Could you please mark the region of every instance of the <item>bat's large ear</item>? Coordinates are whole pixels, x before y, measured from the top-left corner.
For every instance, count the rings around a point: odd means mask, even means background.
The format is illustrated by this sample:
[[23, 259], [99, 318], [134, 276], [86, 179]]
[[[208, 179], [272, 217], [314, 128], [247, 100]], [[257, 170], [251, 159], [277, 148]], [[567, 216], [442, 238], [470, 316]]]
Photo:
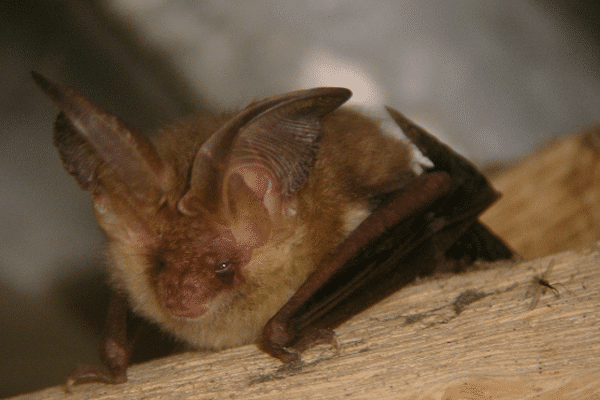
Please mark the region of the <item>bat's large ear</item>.
[[202, 146], [195, 159], [192, 172], [190, 190], [179, 203], [180, 210], [185, 213], [193, 213], [201, 206], [212, 213], [225, 211], [234, 214], [249, 203], [249, 194], [262, 206], [271, 220], [276, 219], [284, 202], [292, 197], [304, 184], [315, 159], [321, 132], [321, 118], [341, 106], [351, 95], [350, 90], [343, 88], [317, 88], [290, 93], [252, 104], [243, 110], [220, 129]]
[[165, 194], [171, 181], [171, 171], [164, 163], [147, 137], [134, 128], [129, 126], [118, 118], [97, 107], [77, 92], [54, 83], [36, 72], [32, 72], [32, 76], [37, 85], [51, 98], [61, 111], [56, 119], [54, 131], [54, 143], [59, 151], [64, 167], [77, 181], [82, 189], [90, 191], [93, 196], [96, 213], [100, 223], [109, 236], [122, 241], [142, 244], [152, 236], [142, 216], [145, 211], [158, 208], [165, 199]]

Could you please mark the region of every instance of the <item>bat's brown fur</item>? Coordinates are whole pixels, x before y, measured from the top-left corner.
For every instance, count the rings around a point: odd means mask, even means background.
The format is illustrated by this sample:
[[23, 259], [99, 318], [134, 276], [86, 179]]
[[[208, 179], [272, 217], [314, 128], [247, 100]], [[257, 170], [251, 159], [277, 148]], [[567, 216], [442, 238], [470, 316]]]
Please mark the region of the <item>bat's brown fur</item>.
[[[397, 188], [410, 171], [410, 152], [406, 144], [382, 131], [378, 122], [345, 107], [326, 116], [322, 120], [322, 136], [316, 161], [304, 187], [297, 193], [295, 211], [284, 217], [264, 245], [253, 250], [250, 260], [243, 270], [243, 283], [217, 294], [208, 312], [192, 321], [174, 317], [164, 307], [157, 293], [153, 250], [140, 251], [139, 247], [116, 240], [110, 242], [109, 251], [113, 281], [119, 289], [126, 291], [135, 310], [156, 322], [179, 338], [197, 347], [215, 349], [239, 345], [255, 341], [267, 321], [292, 295], [311, 273], [335, 249], [336, 245], [370, 213], [373, 201], [392, 188]], [[172, 190], [178, 198], [185, 192], [189, 171], [198, 148], [224, 121], [197, 119], [175, 125], [172, 129], [164, 129], [154, 142], [159, 154], [176, 172]], [[177, 243], [188, 240], [186, 226], [193, 223], [193, 217], [187, 217], [172, 211], [172, 221], [179, 229], [164, 229], [163, 242]]]

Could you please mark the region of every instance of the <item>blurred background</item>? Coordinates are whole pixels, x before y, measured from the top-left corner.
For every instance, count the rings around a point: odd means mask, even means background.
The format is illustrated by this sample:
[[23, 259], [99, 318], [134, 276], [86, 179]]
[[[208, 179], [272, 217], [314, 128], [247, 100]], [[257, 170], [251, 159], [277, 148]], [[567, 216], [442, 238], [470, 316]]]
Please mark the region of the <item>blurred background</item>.
[[102, 252], [102, 236], [93, 218], [88, 197], [64, 171], [51, 141], [55, 108], [30, 81], [30, 69], [77, 89], [99, 105], [149, 133], [185, 115], [243, 106], [251, 99], [316, 85], [346, 86], [354, 91], [354, 100], [378, 112], [387, 103], [430, 130], [480, 165], [511, 161], [525, 155], [546, 140], [594, 124], [600, 117], [600, 3], [594, 1], [532, 0], [476, 1], [370, 0], [311, 0], [242, 2], [236, 1], [142, 0], [78, 1], [55, 0], [2, 0], [0, 4], [0, 267], [0, 398], [61, 383], [77, 362], [98, 362], [97, 350], [107, 299]]

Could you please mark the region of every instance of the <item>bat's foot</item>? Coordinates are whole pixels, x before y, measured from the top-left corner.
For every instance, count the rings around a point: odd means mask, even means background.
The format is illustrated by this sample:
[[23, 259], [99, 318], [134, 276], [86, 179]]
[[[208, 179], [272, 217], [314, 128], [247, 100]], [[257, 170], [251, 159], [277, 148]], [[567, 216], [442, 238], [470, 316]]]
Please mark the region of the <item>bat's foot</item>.
[[263, 336], [262, 347], [265, 351], [285, 364], [288, 364], [299, 360], [303, 351], [320, 344], [328, 344], [334, 347], [337, 351], [339, 348], [339, 343], [335, 334], [332, 330], [326, 329], [314, 329], [303, 335], [298, 339], [294, 340], [291, 345], [284, 344], [284, 345], [277, 344], [277, 342], [273, 340], [276, 337]]
[[127, 377], [125, 369], [120, 372], [112, 373], [105, 369], [97, 366], [85, 364], [78, 364], [68, 377], [65, 386], [65, 391], [68, 393], [72, 393], [72, 387], [78, 384], [95, 382], [100, 383], [117, 384], [127, 382]]
[[296, 342], [293, 346], [294, 349], [301, 353], [308, 349], [317, 345], [324, 344], [329, 344], [337, 350], [339, 350], [339, 342], [336, 335], [334, 331], [327, 329], [317, 329], [312, 331], [308, 334], [304, 336]]

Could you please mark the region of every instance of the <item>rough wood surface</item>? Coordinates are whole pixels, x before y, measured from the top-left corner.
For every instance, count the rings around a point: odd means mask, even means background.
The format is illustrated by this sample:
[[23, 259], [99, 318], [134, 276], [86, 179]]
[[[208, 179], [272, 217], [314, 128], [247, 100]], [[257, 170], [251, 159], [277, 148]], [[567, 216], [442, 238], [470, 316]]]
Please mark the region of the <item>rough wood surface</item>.
[[502, 198], [485, 212], [481, 219], [525, 258], [538, 257], [556, 253], [600, 240], [600, 125], [579, 134], [561, 137], [548, 143], [529, 156], [499, 173], [491, 179], [494, 187], [502, 193]]
[[[216, 353], [188, 353], [131, 367], [128, 383], [115, 386], [92, 384], [76, 386], [72, 395], [65, 394], [60, 386], [16, 398], [23, 399], [159, 399], [182, 398], [207, 399], [400, 399], [600, 399], [600, 267], [600, 243], [582, 249], [520, 263], [497, 264], [491, 269], [473, 271], [459, 275], [432, 278], [413, 284], [341, 326], [337, 331], [341, 346], [337, 353], [325, 345], [305, 352], [302, 364], [286, 368], [251, 345]], [[535, 281], [535, 277], [543, 277], [559, 291], [558, 295]]]

